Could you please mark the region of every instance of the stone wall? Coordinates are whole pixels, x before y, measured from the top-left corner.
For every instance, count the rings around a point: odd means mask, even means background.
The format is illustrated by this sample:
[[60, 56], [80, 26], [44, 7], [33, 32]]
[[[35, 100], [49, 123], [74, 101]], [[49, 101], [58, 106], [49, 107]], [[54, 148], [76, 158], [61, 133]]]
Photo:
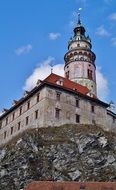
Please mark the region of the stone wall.
[[[44, 87], [42, 90], [34, 95], [27, 101], [26, 101], [19, 107], [14, 111], [13, 111], [3, 118], [2, 122], [2, 126], [0, 132], [0, 145], [5, 143], [7, 142], [20, 133], [28, 128], [48, 127], [50, 126], [55, 127], [53, 126], [58, 126], [66, 124], [74, 124], [78, 123], [83, 124], [94, 124], [99, 125], [103, 128], [108, 131], [116, 130], [116, 122], [115, 122], [113, 117], [112, 116], [107, 114], [107, 110], [102, 105], [98, 105], [98, 104], [91, 101], [75, 95], [75, 94], [62, 90], [57, 90], [56, 88]], [[37, 103], [37, 98], [38, 94], [39, 93], [39, 100]], [[22, 112], [20, 115], [20, 107], [22, 107]], [[29, 105], [29, 109], [28, 106], [28, 102], [30, 102]], [[6, 121], [7, 119], [7, 123], [6, 125]], [[19, 125], [20, 122], [20, 127]]]

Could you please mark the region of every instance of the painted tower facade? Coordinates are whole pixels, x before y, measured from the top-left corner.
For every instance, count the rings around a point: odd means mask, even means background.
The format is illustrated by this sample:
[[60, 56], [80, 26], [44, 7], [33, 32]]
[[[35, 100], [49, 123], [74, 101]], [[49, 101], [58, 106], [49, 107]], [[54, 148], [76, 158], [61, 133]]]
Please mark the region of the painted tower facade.
[[86, 30], [85, 29], [81, 23], [80, 16], [80, 14], [78, 14], [78, 21], [77, 25], [74, 29], [74, 35], [69, 41], [68, 47], [68, 51], [65, 55], [64, 57], [65, 63], [64, 72], [65, 70], [65, 77], [68, 78], [73, 81], [87, 87], [90, 91], [92, 94], [97, 95], [96, 88], [96, 64], [95, 66], [96, 55], [92, 52], [91, 48], [92, 49], [91, 39], [85, 34]]

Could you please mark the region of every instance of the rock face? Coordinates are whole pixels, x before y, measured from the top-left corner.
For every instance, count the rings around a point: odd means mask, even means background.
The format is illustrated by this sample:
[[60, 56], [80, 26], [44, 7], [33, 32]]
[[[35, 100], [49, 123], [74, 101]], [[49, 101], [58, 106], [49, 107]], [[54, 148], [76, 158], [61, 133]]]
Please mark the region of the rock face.
[[116, 181], [116, 134], [110, 133], [104, 131], [100, 128], [94, 125], [90, 126], [86, 125], [67, 125], [58, 127], [38, 129], [29, 130], [19, 136], [11, 142], [5, 146], [0, 148], [0, 190], [20, 190], [31, 181], [36, 180], [70, 181]]

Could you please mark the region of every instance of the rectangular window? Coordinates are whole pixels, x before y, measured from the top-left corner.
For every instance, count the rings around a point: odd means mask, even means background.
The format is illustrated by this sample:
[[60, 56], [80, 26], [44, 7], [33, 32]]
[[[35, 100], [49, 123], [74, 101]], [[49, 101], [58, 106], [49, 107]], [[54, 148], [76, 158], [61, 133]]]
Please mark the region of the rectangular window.
[[19, 112], [20, 116], [22, 113], [22, 107], [21, 105]]
[[113, 119], [113, 123], [115, 123], [116, 119], [114, 116]]
[[27, 116], [26, 119], [26, 125], [28, 125], [29, 121], [29, 116]]
[[27, 110], [30, 109], [30, 101], [28, 101], [27, 104]]
[[88, 70], [88, 77], [89, 79], [93, 79], [93, 71], [89, 69]]
[[12, 120], [14, 120], [15, 116], [15, 111], [12, 115]]
[[6, 126], [8, 123], [8, 117], [6, 117]]
[[60, 97], [61, 93], [59, 92], [57, 92], [56, 95], [56, 100], [59, 101], [60, 101]]
[[80, 123], [80, 115], [76, 114], [76, 123]]
[[56, 108], [55, 111], [55, 118], [58, 119], [60, 118], [60, 109]]
[[18, 130], [20, 130], [21, 124], [21, 122], [18, 122]]
[[70, 71], [66, 72], [66, 78], [69, 79], [69, 72]]
[[91, 112], [95, 113], [93, 112], [95, 112], [95, 108], [94, 105], [91, 105]]
[[2, 121], [0, 121], [0, 130], [2, 127]]
[[4, 140], [6, 138], [7, 134], [6, 130], [4, 133]]
[[79, 107], [79, 99], [76, 99], [76, 107]]
[[38, 92], [37, 97], [37, 104], [39, 102], [40, 98], [40, 94]]
[[35, 113], [35, 119], [38, 119], [38, 110], [36, 110]]
[[11, 127], [11, 136], [13, 133], [13, 127]]

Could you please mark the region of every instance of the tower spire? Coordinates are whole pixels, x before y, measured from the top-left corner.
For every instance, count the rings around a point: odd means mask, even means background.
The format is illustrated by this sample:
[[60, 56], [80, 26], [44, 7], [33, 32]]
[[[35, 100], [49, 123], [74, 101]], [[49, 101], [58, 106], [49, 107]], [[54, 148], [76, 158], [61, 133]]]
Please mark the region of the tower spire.
[[80, 14], [78, 11], [78, 25], [81, 25]]

